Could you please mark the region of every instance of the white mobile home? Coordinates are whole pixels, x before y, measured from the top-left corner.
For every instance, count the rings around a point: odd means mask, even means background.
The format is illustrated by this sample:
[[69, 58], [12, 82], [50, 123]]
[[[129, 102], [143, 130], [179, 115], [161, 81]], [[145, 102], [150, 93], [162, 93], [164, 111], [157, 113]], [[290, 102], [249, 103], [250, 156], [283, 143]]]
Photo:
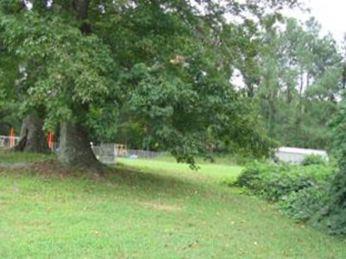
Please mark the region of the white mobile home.
[[275, 157], [280, 161], [290, 163], [298, 164], [302, 163], [304, 159], [308, 156], [312, 155], [316, 155], [320, 156], [325, 159], [328, 160], [328, 156], [327, 152], [323, 150], [307, 149], [299, 148], [285, 147], [281, 147], [277, 149], [275, 153]]

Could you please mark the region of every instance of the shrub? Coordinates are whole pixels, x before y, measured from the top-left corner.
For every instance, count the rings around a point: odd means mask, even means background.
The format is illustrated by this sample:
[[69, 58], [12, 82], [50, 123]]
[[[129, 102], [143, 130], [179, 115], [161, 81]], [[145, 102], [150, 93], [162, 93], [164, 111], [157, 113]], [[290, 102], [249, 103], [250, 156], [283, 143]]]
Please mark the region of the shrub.
[[340, 103], [338, 112], [331, 124], [334, 141], [334, 149], [338, 162], [339, 171], [338, 172], [331, 183], [331, 187], [329, 192], [331, 198], [329, 203], [325, 210], [325, 212], [321, 214], [320, 219], [320, 225], [328, 229], [329, 233], [334, 234], [346, 235], [346, 129], [346, 95], [343, 96], [343, 101]]
[[[338, 163], [340, 164], [340, 168], [338, 172], [335, 176], [332, 182], [331, 187], [328, 193], [330, 195], [330, 199], [328, 205], [326, 207], [324, 212], [320, 214], [319, 221], [319, 225], [325, 229], [331, 234], [340, 235], [346, 235], [346, 159]], [[345, 153], [345, 159], [346, 157], [346, 151]]]
[[249, 188], [252, 192], [261, 196], [270, 201], [278, 201], [283, 197], [306, 188], [312, 187], [328, 180], [331, 176], [333, 170], [330, 166], [314, 165], [309, 166], [285, 165], [281, 165], [261, 163], [255, 162], [247, 167], [236, 181], [235, 185]]
[[302, 189], [297, 192], [292, 192], [287, 196], [282, 198], [279, 204], [279, 208], [287, 215], [298, 221], [307, 221], [311, 219], [316, 216], [319, 211], [326, 206], [330, 198], [328, 194], [327, 186], [326, 184], [317, 185]]
[[281, 211], [298, 221], [308, 221], [321, 229], [325, 230], [331, 234], [346, 235], [346, 163], [340, 167], [339, 172], [335, 173], [335, 168], [330, 165], [313, 164], [304, 166], [261, 163], [256, 162], [249, 165], [242, 173], [235, 183], [235, 185], [246, 187], [253, 193], [261, 196], [270, 201], [277, 201]]
[[322, 156], [318, 155], [310, 155], [306, 157], [305, 158], [302, 162], [303, 167], [304, 166], [315, 165], [325, 165], [327, 161]]

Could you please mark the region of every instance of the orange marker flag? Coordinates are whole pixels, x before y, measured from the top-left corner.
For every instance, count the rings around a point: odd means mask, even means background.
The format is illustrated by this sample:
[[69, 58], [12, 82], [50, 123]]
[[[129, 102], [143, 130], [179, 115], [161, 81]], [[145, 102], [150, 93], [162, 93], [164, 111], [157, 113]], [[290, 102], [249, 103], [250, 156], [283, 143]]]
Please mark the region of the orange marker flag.
[[10, 147], [16, 146], [15, 145], [15, 133], [13, 128], [11, 128], [10, 133], [10, 139], [9, 137], [10, 141]]
[[48, 147], [51, 149], [55, 148], [54, 147], [54, 134], [50, 132], [48, 134]]

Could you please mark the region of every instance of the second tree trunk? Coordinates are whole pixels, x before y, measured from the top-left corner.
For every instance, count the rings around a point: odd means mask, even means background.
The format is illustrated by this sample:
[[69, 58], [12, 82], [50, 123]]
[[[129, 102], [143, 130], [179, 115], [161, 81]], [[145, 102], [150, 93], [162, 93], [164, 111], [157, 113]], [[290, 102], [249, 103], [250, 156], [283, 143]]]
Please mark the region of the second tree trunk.
[[45, 153], [49, 152], [48, 144], [43, 130], [43, 120], [35, 113], [30, 113], [23, 121], [20, 137], [20, 141], [14, 148], [15, 152], [16, 151], [34, 152], [39, 153]]

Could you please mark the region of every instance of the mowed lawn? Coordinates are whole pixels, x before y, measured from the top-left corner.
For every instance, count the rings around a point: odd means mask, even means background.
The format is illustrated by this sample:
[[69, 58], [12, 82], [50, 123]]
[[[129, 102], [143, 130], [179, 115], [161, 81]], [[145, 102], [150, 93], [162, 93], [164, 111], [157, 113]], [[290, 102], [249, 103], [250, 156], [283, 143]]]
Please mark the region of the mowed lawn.
[[[240, 190], [228, 187], [222, 183], [224, 179], [235, 179], [242, 168], [234, 166], [203, 164], [199, 172], [191, 171], [187, 166], [165, 161], [154, 161], [121, 159], [118, 167], [104, 178], [95, 178], [76, 176], [38, 174], [29, 170], [0, 169], [0, 258], [186, 258], [346, 258], [346, 241], [331, 237], [303, 225], [297, 225], [291, 220], [283, 216], [271, 205], [257, 198], [242, 194]], [[9, 158], [0, 156], [0, 163]], [[10, 160], [18, 162], [19, 159]]]
[[154, 160], [144, 159], [133, 159], [119, 158], [117, 162], [137, 169], [137, 170], [145, 172], [155, 172], [156, 174], [160, 174], [164, 176], [169, 175], [177, 177], [180, 179], [183, 179], [187, 178], [192, 181], [200, 182], [201, 178], [203, 178], [205, 184], [208, 184], [216, 182], [220, 183], [225, 181], [230, 182], [234, 181], [241, 172], [243, 167], [234, 165], [218, 164], [202, 162], [197, 165], [197, 169], [194, 170], [187, 164], [176, 163], [173, 159], [166, 159], [162, 160], [159, 158]]

